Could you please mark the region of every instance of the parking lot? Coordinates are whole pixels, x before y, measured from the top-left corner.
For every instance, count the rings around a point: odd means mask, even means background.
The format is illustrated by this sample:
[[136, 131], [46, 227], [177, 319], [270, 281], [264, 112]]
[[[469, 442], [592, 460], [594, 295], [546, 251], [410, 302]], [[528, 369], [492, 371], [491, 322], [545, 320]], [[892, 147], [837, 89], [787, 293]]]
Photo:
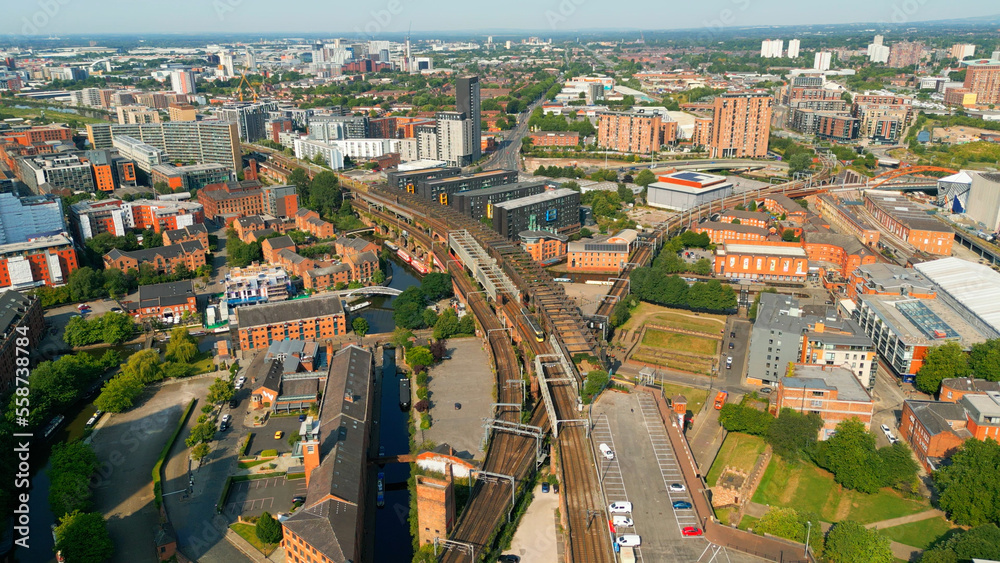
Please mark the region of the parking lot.
[[[652, 399], [643, 394], [625, 394], [612, 392], [603, 394], [593, 410], [594, 429], [591, 434], [608, 503], [625, 499], [633, 504], [633, 530], [624, 529], [619, 532], [640, 534], [642, 544], [637, 551], [637, 560], [649, 562], [660, 561], [696, 561], [706, 548], [707, 543], [702, 537], [684, 537], [680, 530], [687, 526], [701, 527], [693, 510], [687, 509], [674, 510], [672, 503], [676, 500], [691, 500], [689, 491], [669, 492], [668, 485], [683, 482], [679, 466], [657, 414]], [[607, 443], [615, 451], [615, 460], [609, 463], [597, 448], [602, 443]]]
[[[448, 354], [452, 357], [429, 369], [429, 386], [433, 426], [428, 430], [419, 432], [418, 441], [430, 440], [437, 444], [447, 443], [453, 447], [458, 457], [482, 459], [484, 454], [481, 450], [483, 418], [492, 416], [491, 406], [494, 377], [482, 341], [478, 337], [448, 341]], [[455, 408], [456, 403], [461, 405], [460, 409]]]
[[271, 478], [239, 482], [232, 484], [225, 507], [226, 515], [234, 519], [238, 516], [258, 516], [267, 510], [271, 515], [291, 511], [292, 499], [296, 496], [306, 496], [306, 486], [305, 479], [288, 480], [283, 476]]
[[[254, 433], [249, 454], [258, 456], [262, 450], [275, 449], [279, 454], [292, 451], [292, 447], [288, 444], [289, 436], [299, 431], [301, 424], [298, 415], [288, 416], [277, 416], [271, 415], [264, 427], [252, 429]], [[275, 431], [281, 431], [283, 436], [279, 439], [275, 439]]]

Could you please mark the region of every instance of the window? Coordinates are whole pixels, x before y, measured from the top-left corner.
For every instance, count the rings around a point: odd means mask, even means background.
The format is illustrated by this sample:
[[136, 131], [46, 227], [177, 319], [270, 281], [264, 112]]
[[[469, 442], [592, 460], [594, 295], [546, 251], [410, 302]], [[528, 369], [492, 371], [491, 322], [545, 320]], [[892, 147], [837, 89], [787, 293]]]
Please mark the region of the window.
[[811, 396], [816, 397], [822, 397], [824, 396], [824, 392], [822, 391], [812, 391], [811, 394]]

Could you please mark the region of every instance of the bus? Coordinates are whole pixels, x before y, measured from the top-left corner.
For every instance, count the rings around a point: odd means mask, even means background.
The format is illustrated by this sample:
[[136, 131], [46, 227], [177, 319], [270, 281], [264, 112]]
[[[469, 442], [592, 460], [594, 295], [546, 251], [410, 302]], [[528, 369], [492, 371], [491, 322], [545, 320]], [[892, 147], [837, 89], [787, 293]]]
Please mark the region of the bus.
[[540, 342], [545, 342], [545, 335], [544, 333], [538, 324], [529, 314], [526, 308], [522, 307], [521, 312], [529, 327], [534, 334], [537, 341]]
[[728, 395], [728, 391], [719, 391], [715, 399], [714, 407], [716, 410], [720, 410], [726, 402]]

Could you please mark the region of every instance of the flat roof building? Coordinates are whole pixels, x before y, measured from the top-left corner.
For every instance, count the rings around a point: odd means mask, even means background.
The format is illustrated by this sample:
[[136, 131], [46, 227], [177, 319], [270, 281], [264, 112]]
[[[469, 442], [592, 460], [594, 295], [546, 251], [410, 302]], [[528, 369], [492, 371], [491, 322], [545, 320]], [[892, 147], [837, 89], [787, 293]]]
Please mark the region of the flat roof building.
[[547, 183], [539, 181], [531, 181], [508, 184], [456, 193], [448, 198], [449, 205], [462, 213], [471, 216], [474, 220], [479, 220], [485, 217], [492, 220], [493, 214], [493, 206], [500, 203], [542, 193], [547, 189]]
[[576, 230], [580, 224], [580, 193], [573, 190], [562, 188], [522, 198], [503, 202], [494, 205], [493, 228], [504, 237], [512, 240], [523, 230], [542, 230], [563, 233]]
[[806, 252], [799, 243], [765, 242], [754, 244], [743, 244], [726, 242], [717, 248], [714, 267], [716, 275], [736, 279], [758, 279], [780, 281], [803, 281], [809, 273], [809, 260]]
[[918, 250], [933, 254], [950, 256], [955, 233], [950, 227], [932, 217], [927, 210], [902, 197], [876, 194], [870, 191], [865, 194], [865, 206], [869, 211], [886, 229]]
[[962, 316], [964, 320], [975, 327], [990, 338], [1000, 338], [1000, 294], [1000, 274], [987, 266], [955, 258], [946, 258], [916, 265], [914, 269], [940, 288], [939, 297]]
[[776, 413], [786, 408], [805, 414], [816, 413], [823, 419], [823, 426], [820, 430], [819, 440], [825, 440], [831, 436], [840, 422], [856, 417], [864, 424], [866, 429], [870, 428], [874, 411], [874, 402], [871, 395], [859, 382], [850, 370], [839, 366], [816, 365], [799, 363], [790, 366], [787, 376], [782, 379], [775, 394]]
[[518, 171], [491, 170], [477, 173], [432, 179], [428, 179], [418, 182], [416, 189], [416, 193], [424, 198], [436, 201], [443, 205], [449, 205], [449, 198], [455, 194], [500, 186], [505, 186], [518, 182], [519, 176]]
[[703, 204], [730, 196], [733, 192], [733, 186], [722, 176], [690, 171], [681, 171], [658, 177], [659, 181], [648, 185], [648, 202], [650, 206], [680, 211], [684, 211]]

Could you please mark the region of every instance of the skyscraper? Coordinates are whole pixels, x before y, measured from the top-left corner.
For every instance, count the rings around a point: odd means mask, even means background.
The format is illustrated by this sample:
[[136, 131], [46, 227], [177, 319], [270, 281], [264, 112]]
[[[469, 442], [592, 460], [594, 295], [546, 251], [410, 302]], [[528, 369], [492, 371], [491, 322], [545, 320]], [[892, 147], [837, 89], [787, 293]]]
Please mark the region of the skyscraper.
[[711, 158], [761, 158], [767, 154], [773, 99], [766, 91], [749, 91], [747, 92], [729, 92], [716, 97], [714, 101], [714, 112], [710, 144]]
[[830, 69], [831, 63], [831, 52], [825, 51], [820, 51], [815, 53], [814, 58], [814, 69], [824, 71]]
[[224, 105], [218, 112], [220, 119], [237, 123], [239, 130], [240, 139], [245, 142], [253, 142], [267, 137], [266, 123], [270, 112], [277, 110], [277, 104], [273, 102], [233, 102]]
[[471, 131], [472, 151], [472, 162], [478, 161], [481, 156], [481, 109], [480, 84], [477, 76], [458, 78], [456, 84], [456, 111], [464, 114], [472, 123]]
[[966, 75], [964, 83], [964, 88], [977, 95], [976, 103], [986, 105], [1000, 103], [1000, 60], [993, 60], [979, 59], [962, 62], [966, 69]]
[[791, 39], [788, 44], [787, 57], [790, 58], [797, 58], [800, 53], [800, 40], [796, 39]]

